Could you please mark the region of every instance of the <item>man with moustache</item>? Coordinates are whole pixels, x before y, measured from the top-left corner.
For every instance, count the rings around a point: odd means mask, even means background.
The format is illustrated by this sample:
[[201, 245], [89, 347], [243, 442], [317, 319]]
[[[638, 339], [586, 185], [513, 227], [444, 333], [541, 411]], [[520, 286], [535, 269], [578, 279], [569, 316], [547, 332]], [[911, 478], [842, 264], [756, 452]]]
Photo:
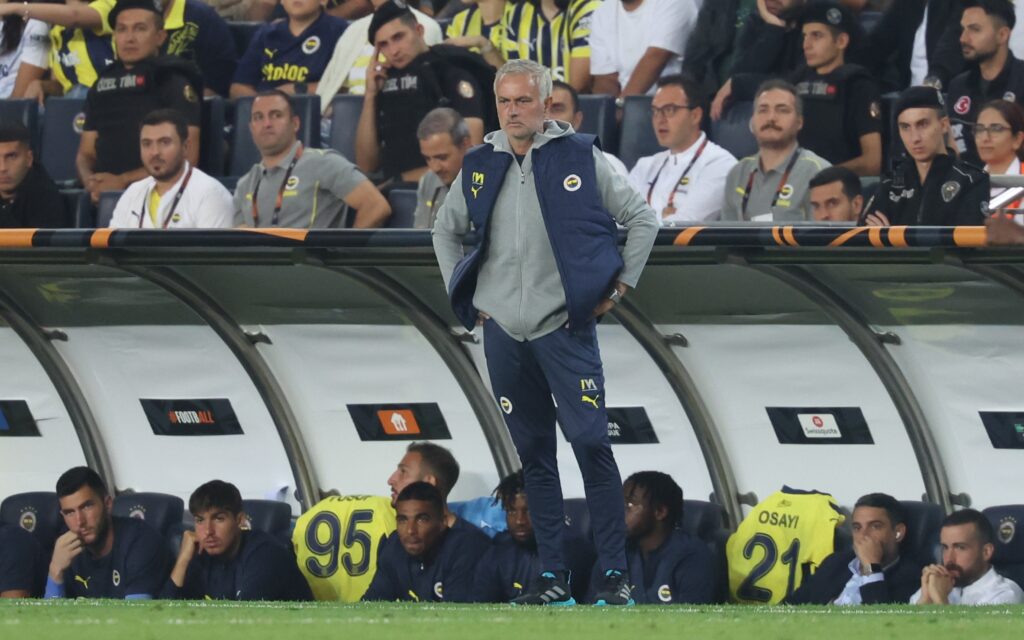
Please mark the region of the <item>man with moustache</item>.
[[220, 228], [233, 227], [233, 208], [231, 195], [222, 184], [189, 163], [187, 159], [189, 145], [187, 121], [179, 112], [169, 109], [162, 109], [150, 113], [142, 120], [140, 135], [140, 153], [144, 167], [150, 177], [131, 184], [116, 204], [110, 224], [110, 228], [149, 229]]
[[758, 143], [758, 154], [743, 159], [732, 168], [726, 181], [722, 220], [766, 221], [810, 220], [808, 185], [811, 178], [829, 165], [827, 161], [810, 151], [799, 146], [797, 137], [803, 124], [803, 104], [796, 87], [782, 80], [769, 80], [762, 84], [756, 94], [754, 114], [751, 119], [751, 129]]
[[949, 96], [953, 119], [951, 126], [961, 158], [979, 166], [983, 164], [978, 155], [972, 128], [983, 105], [994, 99], [1024, 102], [1024, 61], [1018, 60], [1009, 49], [1009, 38], [1016, 22], [1015, 6], [1008, 0], [969, 0], [961, 18], [962, 31], [960, 41], [963, 55], [968, 64], [967, 70], [953, 78], [949, 85]]
[[985, 515], [973, 509], [963, 509], [946, 516], [940, 532], [940, 541], [942, 552], [942, 564], [932, 564], [924, 567], [921, 576], [921, 587], [910, 599], [910, 604], [952, 604], [973, 605], [1024, 604], [1024, 592], [1017, 583], [997, 573], [991, 562], [994, 551], [995, 532], [991, 523]]
[[60, 512], [69, 530], [56, 540], [48, 573], [45, 598], [80, 598], [152, 599], [158, 594], [167, 577], [169, 558], [165, 542], [159, 533], [141, 520], [112, 516], [113, 501], [103, 481], [95, 471], [86, 467], [75, 467], [62, 474], [56, 486]]
[[184, 531], [178, 557], [161, 594], [163, 598], [174, 599], [254, 601], [259, 600], [284, 601], [312, 600], [310, 588], [297, 566], [291, 552], [266, 533], [258, 530], [243, 530], [245, 519], [241, 495], [235, 485], [219, 480], [212, 480], [198, 487], [189, 498], [189, 511], [194, 517], [195, 531]]

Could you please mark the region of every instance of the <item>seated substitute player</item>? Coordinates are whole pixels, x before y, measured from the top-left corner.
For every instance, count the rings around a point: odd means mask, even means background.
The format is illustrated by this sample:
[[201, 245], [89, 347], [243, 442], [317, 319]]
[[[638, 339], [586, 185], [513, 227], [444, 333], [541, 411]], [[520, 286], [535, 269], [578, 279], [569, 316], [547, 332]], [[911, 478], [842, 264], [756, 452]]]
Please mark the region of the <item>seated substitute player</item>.
[[997, 573], [991, 562], [994, 551], [995, 532], [991, 523], [985, 515], [973, 509], [963, 509], [946, 516], [940, 532], [940, 541], [942, 552], [942, 564], [932, 564], [925, 567], [921, 575], [920, 588], [910, 599], [910, 604], [952, 604], [975, 605], [1024, 604], [1024, 593], [1017, 583]]
[[55, 541], [44, 597], [143, 599], [151, 599], [158, 594], [167, 577], [170, 560], [165, 541], [157, 531], [141, 520], [112, 516], [113, 501], [103, 481], [95, 471], [86, 467], [75, 467], [62, 474], [55, 485], [61, 513], [68, 530]]
[[263, 531], [241, 529], [245, 519], [241, 495], [235, 485], [219, 480], [212, 480], [198, 487], [189, 498], [189, 511], [194, 517], [195, 531], [184, 531], [178, 557], [161, 594], [163, 598], [176, 599], [237, 600], [241, 601], [260, 600], [299, 601], [312, 599], [310, 588], [300, 572], [290, 551]]
[[[632, 595], [638, 604], [705, 604], [714, 601], [715, 575], [712, 556], [706, 544], [678, 530], [683, 514], [683, 491], [668, 474], [655, 471], [644, 471], [633, 474], [624, 482], [623, 489], [626, 510], [627, 544], [626, 551], [630, 579], [634, 584]], [[590, 593], [595, 593], [600, 587], [599, 580], [594, 580]], [[597, 579], [599, 571], [591, 574]]]
[[292, 539], [300, 570], [309, 584], [315, 599], [322, 601], [357, 602], [362, 597], [376, 573], [379, 554], [386, 541], [396, 528], [394, 508], [388, 496], [328, 496], [302, 514], [296, 521]]
[[985, 218], [982, 207], [987, 203], [990, 193], [989, 176], [983, 170], [950, 155], [946, 147], [946, 140], [950, 130], [950, 123], [941, 94], [932, 87], [916, 86], [908, 89], [901, 94], [894, 106], [900, 137], [910, 156], [895, 163], [892, 171], [883, 175], [878, 191], [865, 207], [864, 223], [869, 226], [908, 225], [983, 225]]
[[903, 508], [895, 498], [886, 494], [874, 493], [862, 497], [856, 502], [852, 516], [853, 550], [833, 553], [825, 559], [815, 573], [804, 579], [802, 585], [785, 600], [789, 604], [825, 604], [848, 605], [906, 603], [920, 582], [920, 567], [912, 558], [901, 555], [900, 542], [907, 535]]
[[255, 34], [239, 63], [230, 88], [231, 98], [255, 95], [260, 91], [276, 88], [290, 94], [314, 93], [334, 50], [335, 46], [348, 24], [345, 20], [325, 13], [321, 0], [284, 0], [281, 4], [287, 14], [287, 19], [270, 23]]
[[638, 160], [629, 175], [630, 184], [658, 214], [662, 225], [719, 218], [723, 203], [723, 192], [729, 172], [736, 164], [736, 158], [726, 150], [711, 141], [701, 129], [701, 123], [704, 117], [704, 98], [700, 85], [690, 78], [680, 75], [670, 75], [659, 80], [651, 105], [651, 122], [659, 145], [667, 150]]
[[0, 598], [20, 598], [37, 597], [43, 593], [43, 586], [46, 569], [42, 548], [31, 533], [16, 525], [0, 523]]
[[229, 228], [233, 226], [232, 196], [222, 184], [189, 163], [187, 159], [189, 144], [187, 122], [181, 114], [171, 109], [160, 109], [150, 113], [142, 120], [140, 135], [140, 153], [144, 167], [149, 177], [131, 184], [118, 200], [109, 227], [116, 228], [180, 229], [187, 228]]
[[478, 531], [476, 527], [447, 510], [447, 498], [457, 482], [460, 474], [460, 466], [448, 449], [430, 442], [413, 442], [407, 447], [407, 451], [387, 481], [391, 490], [390, 494], [392, 505], [397, 507], [398, 496], [405, 487], [414, 482], [426, 482], [438, 488], [445, 501], [446, 524], [450, 528], [467, 528], [472, 531]]
[[[495, 536], [491, 548], [478, 565], [475, 583], [475, 592], [479, 602], [509, 602], [523, 594], [530, 583], [541, 571], [537, 545], [529, 513], [523, 473], [521, 469], [505, 477], [494, 491], [494, 501], [500, 503], [506, 515], [507, 530]], [[587, 541], [577, 538], [570, 538], [567, 534], [564, 547], [569, 571], [573, 578], [572, 583], [579, 585], [577, 597], [585, 596], [586, 574], [595, 557]], [[555, 586], [556, 591], [562, 587]]]
[[398, 494], [396, 501], [397, 540], [391, 539], [384, 547], [378, 559], [377, 572], [362, 599], [366, 601], [471, 602], [475, 600], [473, 585], [477, 562], [487, 551], [490, 541], [484, 534], [478, 531], [449, 528], [445, 516], [445, 498], [438, 488], [426, 482], [412, 482]]
[[355, 166], [333, 149], [306, 149], [298, 139], [300, 120], [289, 95], [275, 88], [259, 93], [253, 101], [249, 126], [254, 142], [261, 154], [261, 161], [239, 180], [234, 196], [235, 225], [249, 227], [328, 228], [341, 226], [343, 209], [346, 204], [356, 210], [354, 228], [380, 227], [392, 213], [387, 201], [373, 185]]
[[810, 193], [809, 197], [814, 221], [837, 222], [857, 222], [863, 210], [864, 201], [860, 179], [847, 167], [835, 166], [824, 169], [812, 178], [809, 183]]

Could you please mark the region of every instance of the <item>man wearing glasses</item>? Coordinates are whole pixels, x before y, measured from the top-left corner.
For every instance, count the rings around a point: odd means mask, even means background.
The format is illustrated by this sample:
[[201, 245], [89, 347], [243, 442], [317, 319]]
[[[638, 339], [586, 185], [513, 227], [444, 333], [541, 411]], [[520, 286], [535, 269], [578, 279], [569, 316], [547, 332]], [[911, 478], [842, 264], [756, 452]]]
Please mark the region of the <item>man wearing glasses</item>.
[[727, 151], [709, 140], [700, 127], [704, 114], [704, 98], [700, 85], [693, 79], [679, 75], [671, 75], [660, 80], [651, 106], [652, 124], [659, 144], [667, 150], [639, 159], [629, 175], [630, 184], [658, 214], [661, 225], [666, 225], [717, 218], [722, 208], [722, 194], [728, 173], [737, 160]]

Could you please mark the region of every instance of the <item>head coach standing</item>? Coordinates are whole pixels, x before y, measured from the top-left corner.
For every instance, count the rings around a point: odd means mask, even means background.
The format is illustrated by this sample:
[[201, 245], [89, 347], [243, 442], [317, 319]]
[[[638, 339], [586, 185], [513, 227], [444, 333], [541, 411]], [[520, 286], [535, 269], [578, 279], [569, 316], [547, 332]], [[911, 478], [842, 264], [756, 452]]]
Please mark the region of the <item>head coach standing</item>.
[[[467, 329], [483, 321], [486, 357], [493, 389], [523, 465], [530, 512], [536, 533], [542, 574], [528, 591], [514, 602], [525, 604], [573, 604], [562, 554], [563, 508], [556, 457], [556, 415], [580, 465], [604, 578], [595, 603], [627, 604], [632, 602], [626, 573], [624, 515], [620, 475], [608, 440], [603, 371], [596, 336], [595, 319], [609, 310], [638, 280], [659, 226], [654, 212], [609, 165], [591, 136], [576, 134], [568, 124], [544, 119], [553, 86], [549, 71], [532, 61], [518, 60], [507, 63], [496, 73], [495, 90], [501, 130], [487, 135], [484, 144], [468, 153], [433, 227], [433, 243], [456, 315]], [[627, 229], [628, 237], [621, 255], [618, 248], [616, 221]], [[473, 230], [477, 245], [464, 257], [462, 241]]]

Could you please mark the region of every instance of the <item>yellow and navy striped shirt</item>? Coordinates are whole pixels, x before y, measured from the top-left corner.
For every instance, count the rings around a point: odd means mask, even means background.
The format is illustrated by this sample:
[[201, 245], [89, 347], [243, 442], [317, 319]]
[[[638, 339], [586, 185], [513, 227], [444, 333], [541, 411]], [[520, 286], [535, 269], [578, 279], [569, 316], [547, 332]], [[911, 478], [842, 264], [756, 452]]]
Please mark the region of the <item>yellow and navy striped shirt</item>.
[[601, 0], [570, 0], [568, 7], [549, 21], [539, 7], [539, 0], [522, 0], [507, 6], [503, 20], [505, 24], [505, 38], [503, 53], [506, 59], [530, 59], [548, 67], [556, 80], [569, 81], [569, 68], [571, 59], [590, 58], [590, 30], [593, 11], [601, 4]]
[[[473, 6], [454, 15], [446, 30], [446, 38], [482, 35], [487, 37], [500, 52], [503, 46], [505, 27], [504, 22], [501, 18], [495, 23], [489, 25], [484, 24], [482, 15], [478, 6]], [[478, 52], [477, 48], [473, 48], [473, 52]]]
[[115, 60], [110, 29], [106, 26], [108, 15], [115, 3], [105, 0], [97, 0], [87, 5], [99, 13], [104, 26], [97, 32], [87, 29], [72, 29], [61, 26], [54, 26], [50, 31], [51, 44], [49, 65], [52, 77], [60, 83], [65, 94], [78, 84], [89, 88], [94, 84], [99, 73]]

